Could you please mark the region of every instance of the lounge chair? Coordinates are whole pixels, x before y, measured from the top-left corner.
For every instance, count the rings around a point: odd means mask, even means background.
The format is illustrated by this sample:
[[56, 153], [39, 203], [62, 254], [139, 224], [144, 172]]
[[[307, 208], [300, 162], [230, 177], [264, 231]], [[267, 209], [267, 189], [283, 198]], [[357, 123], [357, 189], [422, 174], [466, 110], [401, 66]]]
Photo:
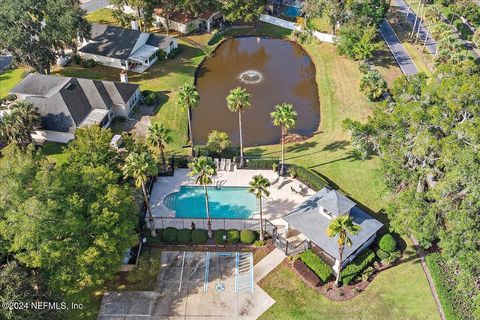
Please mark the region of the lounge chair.
[[220, 159], [220, 164], [219, 171], [221, 171], [225, 170], [225, 166], [226, 162], [225, 159], [221, 158], [223, 159]]
[[219, 170], [219, 167], [220, 163], [219, 165], [220, 162], [218, 158], [215, 158], [214, 161], [215, 165], [217, 170]]
[[292, 185], [291, 187], [291, 191], [296, 194], [300, 194], [300, 191], [297, 191]]
[[231, 171], [231, 159], [226, 159], [225, 166], [225, 171]]
[[280, 175], [277, 175], [275, 179], [271, 182], [270, 181], [270, 186], [273, 186], [278, 183], [280, 179]]

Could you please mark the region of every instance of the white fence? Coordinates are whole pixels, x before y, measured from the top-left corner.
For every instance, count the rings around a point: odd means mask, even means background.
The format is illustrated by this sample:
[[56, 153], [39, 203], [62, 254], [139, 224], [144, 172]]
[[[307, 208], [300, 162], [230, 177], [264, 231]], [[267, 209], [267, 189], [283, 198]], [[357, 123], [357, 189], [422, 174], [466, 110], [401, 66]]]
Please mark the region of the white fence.
[[[301, 27], [292, 22], [288, 21], [275, 17], [268, 15], [264, 14], [262, 15], [261, 15], [259, 20], [267, 23], [282, 27], [291, 30], [303, 31]], [[313, 31], [313, 35], [318, 39], [323, 42], [331, 43], [335, 43], [336, 42], [336, 38], [334, 35], [330, 34], [322, 33], [318, 31]]]
[[337, 38], [335, 35], [324, 33], [322, 33], [318, 31], [313, 31], [313, 35], [319, 39], [320, 41], [330, 43], [336, 43]]

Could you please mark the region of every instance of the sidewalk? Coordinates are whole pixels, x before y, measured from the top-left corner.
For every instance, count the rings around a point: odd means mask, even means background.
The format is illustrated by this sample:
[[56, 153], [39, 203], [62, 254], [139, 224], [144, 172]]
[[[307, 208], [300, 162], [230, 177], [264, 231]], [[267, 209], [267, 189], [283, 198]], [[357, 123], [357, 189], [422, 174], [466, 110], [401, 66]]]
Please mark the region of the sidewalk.
[[254, 266], [254, 277], [256, 284], [274, 269], [281, 263], [282, 263], [286, 256], [282, 251], [275, 247], [275, 249]]

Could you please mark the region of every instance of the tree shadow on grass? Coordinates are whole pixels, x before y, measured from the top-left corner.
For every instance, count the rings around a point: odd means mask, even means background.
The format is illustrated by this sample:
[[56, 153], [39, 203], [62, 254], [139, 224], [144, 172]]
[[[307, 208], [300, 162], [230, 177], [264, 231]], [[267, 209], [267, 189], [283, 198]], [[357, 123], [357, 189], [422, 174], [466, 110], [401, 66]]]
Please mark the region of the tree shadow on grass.
[[153, 110], [153, 116], [156, 116], [163, 106], [168, 102], [170, 98], [169, 93], [170, 95], [172, 91], [166, 90], [164, 91], [157, 91], [155, 92], [158, 98], [158, 103], [157, 107]]
[[296, 153], [306, 151], [317, 146], [318, 144], [317, 142], [313, 141], [310, 142], [298, 143], [297, 143], [293, 145], [286, 148], [286, 151], [289, 152], [294, 152]]
[[339, 141], [335, 141], [329, 144], [328, 144], [322, 148], [322, 151], [330, 151], [343, 150], [347, 147], [350, 146], [350, 141], [345, 140], [341, 140]]

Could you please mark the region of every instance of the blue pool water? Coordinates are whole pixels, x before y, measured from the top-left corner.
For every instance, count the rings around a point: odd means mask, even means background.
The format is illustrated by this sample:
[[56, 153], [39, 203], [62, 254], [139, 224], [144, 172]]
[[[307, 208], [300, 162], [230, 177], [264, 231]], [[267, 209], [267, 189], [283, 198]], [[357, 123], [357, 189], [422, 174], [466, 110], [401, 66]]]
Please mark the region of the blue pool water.
[[[253, 194], [248, 193], [248, 188], [244, 187], [223, 187], [219, 189], [212, 187], [207, 187], [209, 199], [210, 218], [219, 218], [242, 219], [250, 218], [257, 209], [257, 201]], [[205, 198], [203, 187], [191, 186], [182, 186], [179, 192], [173, 193], [164, 198], [164, 202], [165, 206], [170, 209], [176, 211], [176, 218], [206, 218]]]
[[295, 18], [301, 15], [301, 8], [292, 6], [286, 6], [284, 10], [283, 11], [283, 15], [290, 18]]

